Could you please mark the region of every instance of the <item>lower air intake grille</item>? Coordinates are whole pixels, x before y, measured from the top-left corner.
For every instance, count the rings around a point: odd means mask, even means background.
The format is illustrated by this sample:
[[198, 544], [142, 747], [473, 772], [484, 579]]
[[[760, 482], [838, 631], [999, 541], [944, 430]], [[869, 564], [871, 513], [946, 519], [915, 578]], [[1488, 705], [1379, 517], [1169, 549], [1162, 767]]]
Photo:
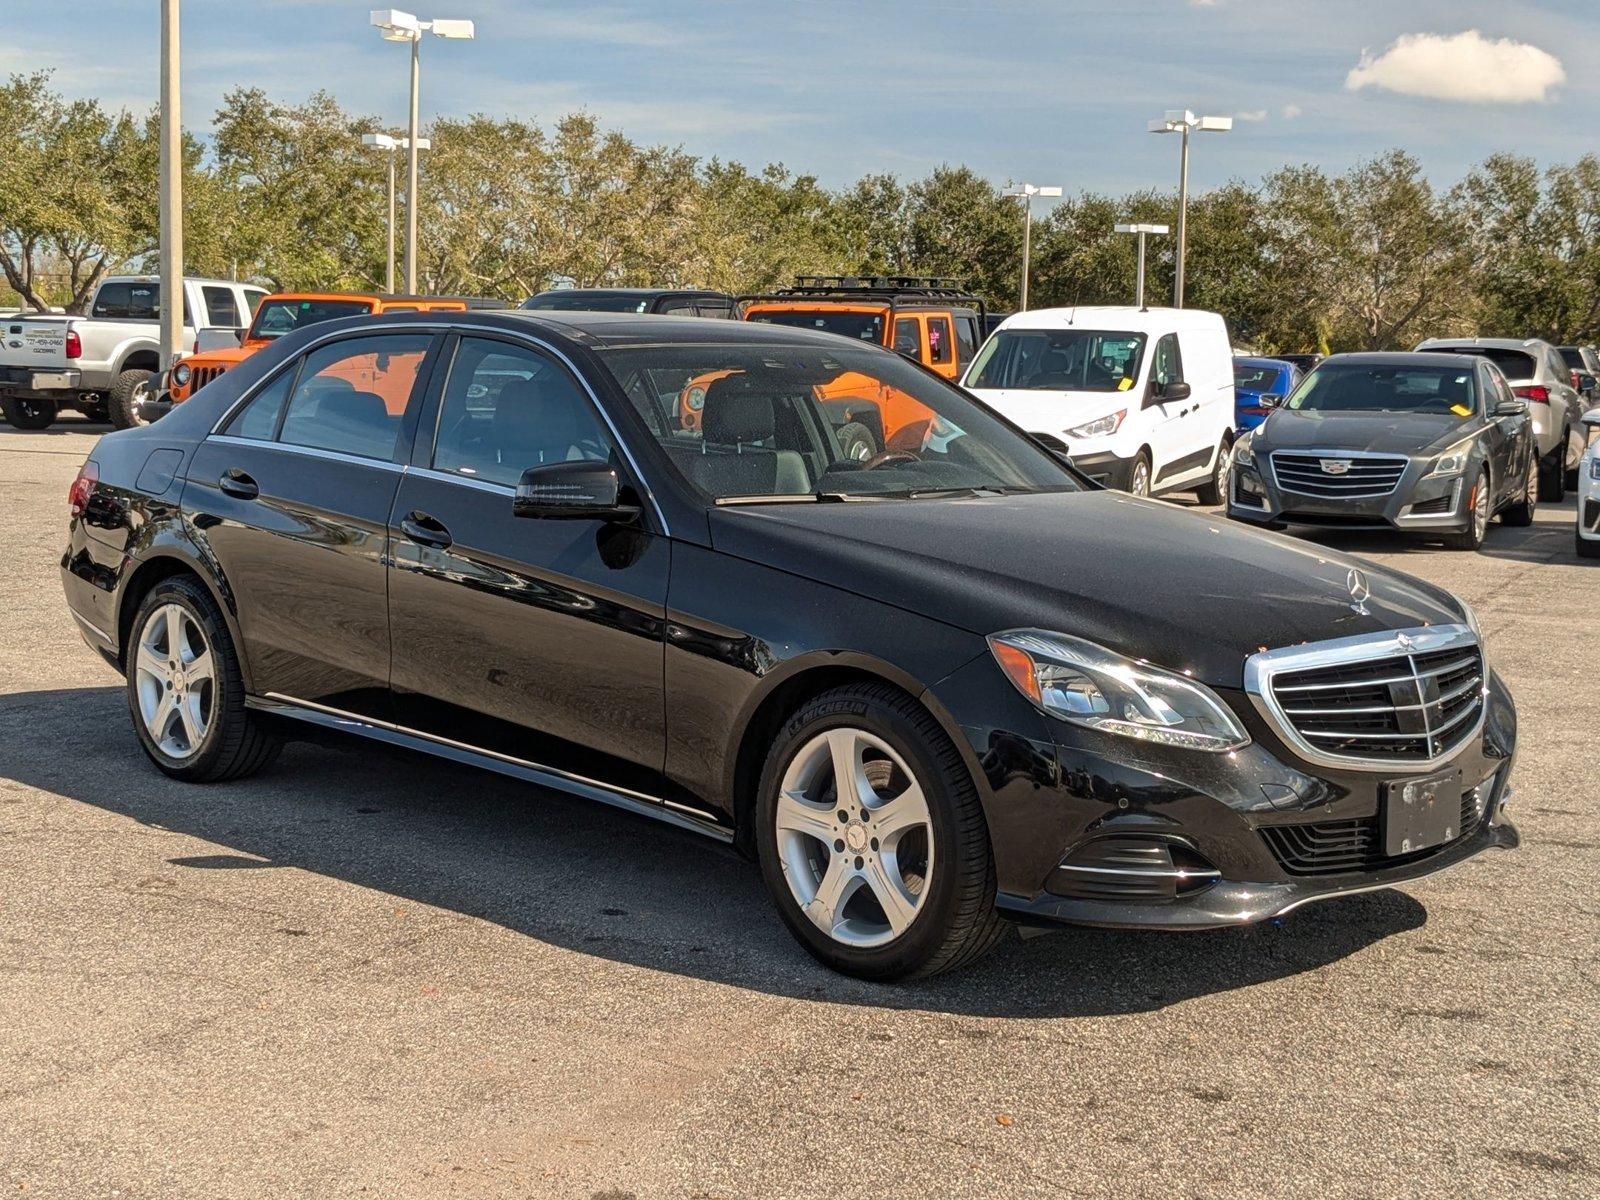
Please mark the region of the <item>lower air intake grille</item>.
[[1493, 788], [1493, 778], [1462, 794], [1459, 833], [1454, 841], [1405, 856], [1386, 856], [1378, 818], [1374, 817], [1310, 824], [1267, 827], [1258, 831], [1284, 872], [1296, 876], [1321, 876], [1374, 871], [1419, 860], [1435, 854], [1477, 831]]

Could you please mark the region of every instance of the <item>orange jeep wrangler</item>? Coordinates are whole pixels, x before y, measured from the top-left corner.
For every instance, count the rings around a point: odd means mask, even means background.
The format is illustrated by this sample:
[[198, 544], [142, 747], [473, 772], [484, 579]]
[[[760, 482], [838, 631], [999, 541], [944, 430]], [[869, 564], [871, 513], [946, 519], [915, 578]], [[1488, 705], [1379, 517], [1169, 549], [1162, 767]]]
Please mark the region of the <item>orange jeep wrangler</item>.
[[[164, 376], [166, 400], [146, 401], [143, 414], [147, 420], [157, 417], [230, 368], [278, 338], [307, 325], [356, 315], [403, 311], [462, 311], [470, 308], [509, 307], [503, 302], [476, 298], [309, 292], [288, 292], [269, 295], [261, 301], [239, 345], [201, 350], [176, 363]], [[404, 408], [405, 397], [399, 398], [400, 410]], [[365, 380], [366, 387], [371, 388], [372, 380]]]
[[[826, 331], [891, 348], [950, 380], [959, 379], [983, 341], [986, 313], [985, 304], [951, 279], [908, 277], [799, 276], [791, 289], [739, 298], [742, 320]], [[866, 460], [883, 451], [919, 449], [931, 429], [933, 413], [907, 395], [850, 371], [815, 390], [833, 419], [843, 452], [849, 459]], [[712, 380], [710, 376], [691, 382], [679, 400], [682, 428], [696, 430], [706, 387]]]

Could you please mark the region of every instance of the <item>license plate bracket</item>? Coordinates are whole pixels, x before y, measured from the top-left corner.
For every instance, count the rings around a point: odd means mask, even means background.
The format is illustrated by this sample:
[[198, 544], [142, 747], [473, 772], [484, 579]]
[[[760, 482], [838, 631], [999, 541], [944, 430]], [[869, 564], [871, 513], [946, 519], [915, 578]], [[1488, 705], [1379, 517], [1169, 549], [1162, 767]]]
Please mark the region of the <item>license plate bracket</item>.
[[1463, 785], [1461, 771], [1453, 770], [1429, 776], [1391, 782], [1386, 786], [1384, 827], [1386, 856], [1395, 857], [1416, 853], [1454, 840], [1460, 832]]

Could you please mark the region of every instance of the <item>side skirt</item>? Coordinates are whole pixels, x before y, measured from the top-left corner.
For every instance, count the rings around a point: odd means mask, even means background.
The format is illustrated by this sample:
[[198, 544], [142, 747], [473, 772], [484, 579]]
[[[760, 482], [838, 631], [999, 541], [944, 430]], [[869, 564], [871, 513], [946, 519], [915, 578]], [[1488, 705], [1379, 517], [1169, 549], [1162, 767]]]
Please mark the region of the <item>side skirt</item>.
[[543, 765], [474, 747], [444, 738], [275, 693], [261, 697], [246, 697], [246, 707], [270, 714], [368, 738], [491, 771], [629, 811], [730, 844], [734, 831], [706, 814], [668, 800], [620, 788]]

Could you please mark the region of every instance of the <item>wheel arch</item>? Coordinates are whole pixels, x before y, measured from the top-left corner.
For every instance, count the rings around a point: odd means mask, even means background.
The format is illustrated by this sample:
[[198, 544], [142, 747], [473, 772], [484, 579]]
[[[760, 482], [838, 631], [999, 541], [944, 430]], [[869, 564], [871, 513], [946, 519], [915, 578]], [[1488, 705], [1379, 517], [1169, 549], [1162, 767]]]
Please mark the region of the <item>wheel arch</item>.
[[116, 624], [118, 660], [125, 671], [132, 622], [145, 597], [164, 580], [183, 573], [196, 578], [209, 593], [223, 615], [247, 692], [252, 690], [250, 666], [238, 625], [231, 589], [199, 556], [184, 552], [177, 543], [165, 543], [140, 559], [120, 586], [117, 603]]
[[727, 756], [727, 800], [734, 822], [735, 846], [749, 858], [755, 855], [753, 814], [766, 755], [774, 737], [793, 713], [816, 695], [855, 683], [891, 685], [929, 713], [952, 741], [980, 795], [987, 797], [987, 782], [977, 758], [955, 720], [926, 685], [902, 669], [869, 655], [823, 652], [794, 660], [768, 678], [763, 688], [752, 697], [742, 718], [733, 725], [737, 732]]

